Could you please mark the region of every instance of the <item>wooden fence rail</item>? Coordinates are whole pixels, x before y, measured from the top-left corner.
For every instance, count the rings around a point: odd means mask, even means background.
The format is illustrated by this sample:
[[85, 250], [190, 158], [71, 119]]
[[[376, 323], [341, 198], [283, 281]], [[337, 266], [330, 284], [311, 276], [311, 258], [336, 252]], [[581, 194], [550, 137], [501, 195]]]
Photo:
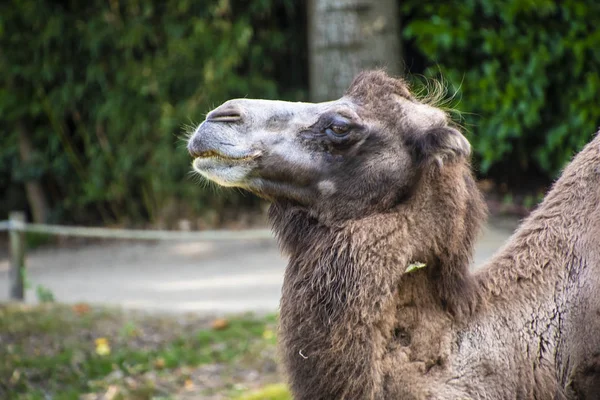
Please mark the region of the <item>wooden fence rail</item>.
[[244, 240], [269, 239], [274, 237], [269, 229], [255, 229], [235, 231], [231, 230], [183, 231], [147, 230], [134, 230], [91, 227], [84, 227], [27, 223], [23, 212], [14, 211], [10, 213], [8, 221], [0, 221], [0, 231], [9, 231], [10, 269], [9, 273], [10, 295], [11, 300], [24, 301], [24, 278], [26, 249], [25, 242], [25, 232], [31, 232], [62, 236], [72, 236], [96, 238], [138, 240], [156, 240], [191, 241], [206, 242]]

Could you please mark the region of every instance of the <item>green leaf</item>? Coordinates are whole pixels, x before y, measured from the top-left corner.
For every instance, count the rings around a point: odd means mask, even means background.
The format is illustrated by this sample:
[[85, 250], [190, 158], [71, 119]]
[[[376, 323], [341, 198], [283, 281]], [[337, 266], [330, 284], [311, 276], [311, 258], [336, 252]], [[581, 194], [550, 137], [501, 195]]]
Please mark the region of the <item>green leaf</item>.
[[410, 264], [409, 264], [405, 271], [405, 273], [408, 273], [413, 272], [419, 269], [426, 267], [426, 264], [424, 263], [419, 262], [415, 262]]

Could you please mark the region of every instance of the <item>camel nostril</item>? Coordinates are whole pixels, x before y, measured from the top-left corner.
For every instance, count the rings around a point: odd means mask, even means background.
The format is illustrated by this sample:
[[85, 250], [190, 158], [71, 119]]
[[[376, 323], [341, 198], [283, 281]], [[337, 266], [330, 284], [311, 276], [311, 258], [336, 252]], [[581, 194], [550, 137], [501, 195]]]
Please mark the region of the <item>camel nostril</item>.
[[226, 108], [224, 109], [218, 109], [211, 112], [206, 116], [206, 121], [213, 122], [236, 122], [241, 120], [242, 118], [241, 112], [235, 108]]

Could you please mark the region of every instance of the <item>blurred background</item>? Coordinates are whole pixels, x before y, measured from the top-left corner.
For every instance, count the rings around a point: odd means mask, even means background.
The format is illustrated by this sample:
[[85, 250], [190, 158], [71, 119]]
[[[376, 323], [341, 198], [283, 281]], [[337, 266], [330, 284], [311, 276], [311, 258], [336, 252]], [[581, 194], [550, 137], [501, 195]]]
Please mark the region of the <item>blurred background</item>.
[[[590, 139], [600, 124], [600, 2], [593, 0], [244, 0], [90, 1], [6, 0], [0, 4], [0, 220], [6, 220], [12, 210], [24, 211], [29, 222], [54, 224], [190, 231], [220, 228], [238, 229], [264, 227], [266, 204], [243, 192], [199, 184], [190, 174], [190, 159], [185, 148], [186, 136], [215, 105], [234, 97], [319, 101], [340, 97], [356, 73], [364, 69], [382, 67], [409, 80], [416, 94], [426, 96], [445, 91], [437, 105], [449, 111], [474, 146], [474, 167], [492, 213], [492, 221], [479, 244], [476, 265], [487, 257], [506, 239], [518, 219], [536, 205], [563, 166]], [[36, 309], [14, 304], [0, 309], [0, 398], [92, 398], [233, 398], [288, 398], [276, 365], [273, 347], [275, 312], [284, 264], [272, 239], [224, 243], [182, 243], [66, 240], [42, 234], [26, 234], [28, 301], [59, 301], [70, 305]], [[0, 256], [0, 302], [8, 298], [8, 234], [2, 233]], [[88, 303], [113, 305], [130, 310], [177, 312], [176, 316], [138, 315], [89, 307]], [[260, 312], [262, 317], [200, 318], [198, 313], [224, 314], [249, 310]], [[236, 370], [230, 364], [248, 358], [251, 366]], [[66, 337], [75, 343], [74, 350], [56, 344]]]
[[121, 1], [4, 1], [0, 6], [0, 194], [0, 220], [12, 209], [26, 210], [34, 222], [174, 227], [179, 219], [206, 218], [208, 226], [220, 224], [239, 208], [258, 209], [258, 200], [234, 191], [213, 191], [189, 179], [190, 161], [184, 146], [185, 132], [203, 120], [206, 112], [226, 99], [238, 97], [320, 101], [339, 97], [359, 70], [381, 66], [396, 74], [407, 74], [418, 93], [430, 78], [443, 82], [447, 90], [445, 106], [456, 111], [455, 119], [463, 125], [473, 145], [479, 178], [489, 178], [507, 191], [547, 184], [578, 149], [588, 141], [600, 123], [600, 29], [600, 3], [593, 0], [418, 1], [315, 0], [311, 2], [285, 0]]

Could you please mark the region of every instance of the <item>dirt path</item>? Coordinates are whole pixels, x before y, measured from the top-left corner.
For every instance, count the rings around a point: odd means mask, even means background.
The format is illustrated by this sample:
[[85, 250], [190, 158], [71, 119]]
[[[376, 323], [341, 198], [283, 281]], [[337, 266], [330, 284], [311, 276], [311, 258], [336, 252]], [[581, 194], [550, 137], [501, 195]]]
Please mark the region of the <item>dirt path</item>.
[[[82, 302], [115, 305], [135, 309], [185, 312], [190, 311], [224, 313], [246, 311], [272, 311], [278, 308], [281, 285], [286, 262], [280, 255], [274, 239], [261, 241], [220, 243], [129, 242], [123, 241], [112, 244], [98, 244], [72, 248], [56, 248], [42, 249], [29, 252], [27, 258], [28, 278], [33, 288], [27, 291], [28, 302], [36, 302], [35, 286], [40, 285], [52, 291], [57, 301], [69, 303]], [[477, 245], [475, 265], [479, 265], [504, 243], [516, 225], [514, 220], [493, 220], [486, 228]], [[0, 301], [8, 300], [8, 259], [0, 257]]]

